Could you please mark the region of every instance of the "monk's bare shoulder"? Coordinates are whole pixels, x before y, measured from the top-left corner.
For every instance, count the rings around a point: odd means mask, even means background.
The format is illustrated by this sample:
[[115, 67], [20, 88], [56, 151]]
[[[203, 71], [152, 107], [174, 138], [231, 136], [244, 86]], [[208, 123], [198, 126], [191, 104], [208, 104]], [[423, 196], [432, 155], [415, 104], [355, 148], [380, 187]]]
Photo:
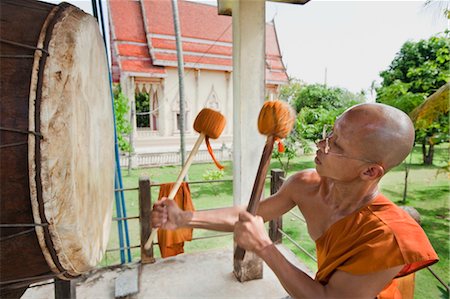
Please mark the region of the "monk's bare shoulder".
[[291, 175], [284, 185], [295, 200], [297, 202], [311, 196], [317, 191], [319, 187], [321, 182], [321, 178], [315, 169], [306, 169]]
[[289, 177], [288, 183], [303, 188], [308, 188], [319, 185], [321, 181], [321, 177], [320, 177], [315, 169], [307, 169], [298, 172]]

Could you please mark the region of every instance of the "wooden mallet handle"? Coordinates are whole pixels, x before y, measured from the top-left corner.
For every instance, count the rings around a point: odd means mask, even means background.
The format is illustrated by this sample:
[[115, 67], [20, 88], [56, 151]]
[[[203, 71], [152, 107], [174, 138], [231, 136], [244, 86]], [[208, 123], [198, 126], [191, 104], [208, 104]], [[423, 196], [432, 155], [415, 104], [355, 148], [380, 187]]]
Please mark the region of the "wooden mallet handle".
[[[292, 109], [287, 102], [280, 101], [266, 101], [263, 105], [258, 118], [258, 129], [260, 133], [268, 136], [263, 152], [258, 170], [253, 187], [252, 194], [247, 209], [247, 211], [253, 215], [255, 215], [258, 208], [264, 186], [264, 184], [273, 149], [274, 142], [276, 138], [283, 138], [287, 136], [293, 127], [295, 116]], [[234, 257], [236, 261], [242, 261], [246, 251], [238, 246], [236, 249]]]
[[[177, 179], [168, 196], [168, 198], [172, 200], [175, 196], [183, 180], [186, 175], [189, 168], [193, 161], [195, 156], [198, 151], [200, 146], [205, 138], [205, 134], [201, 133], [197, 140], [188, 157]], [[151, 233], [149, 237], [144, 246], [145, 250], [149, 250], [156, 236], [158, 229], [159, 228], [153, 228]]]
[[[249, 203], [247, 207], [247, 211], [253, 215], [255, 215], [259, 205], [260, 200], [264, 186], [266, 176], [270, 162], [273, 149], [273, 145], [275, 140], [275, 136], [268, 136], [259, 165], [257, 174], [254, 183]], [[245, 254], [245, 250], [238, 246], [235, 251], [234, 258], [239, 261], [243, 260]]]

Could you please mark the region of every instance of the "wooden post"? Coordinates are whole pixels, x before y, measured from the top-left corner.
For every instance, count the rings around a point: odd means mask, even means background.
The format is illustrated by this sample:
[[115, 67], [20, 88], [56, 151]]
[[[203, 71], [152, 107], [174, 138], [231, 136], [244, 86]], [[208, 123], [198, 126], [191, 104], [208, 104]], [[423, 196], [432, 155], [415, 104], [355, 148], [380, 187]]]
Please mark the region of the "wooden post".
[[147, 176], [143, 176], [139, 178], [139, 210], [140, 232], [141, 263], [143, 264], [154, 263], [155, 261], [153, 254], [153, 246], [151, 246], [149, 250], [145, 250], [144, 246], [151, 233], [151, 207], [152, 209], [150, 186], [150, 180]]
[[63, 280], [56, 278], [54, 280], [54, 291], [55, 299], [76, 299], [76, 290], [75, 281], [73, 280]]
[[[269, 223], [269, 236], [272, 241], [276, 244], [280, 244], [282, 241], [282, 235], [278, 230], [278, 229], [282, 229], [282, 216], [279, 217], [279, 218], [271, 220]], [[283, 179], [285, 175], [284, 171], [280, 169], [275, 169], [271, 170], [271, 175], [270, 194], [272, 195], [276, 193], [281, 187], [283, 183]]]

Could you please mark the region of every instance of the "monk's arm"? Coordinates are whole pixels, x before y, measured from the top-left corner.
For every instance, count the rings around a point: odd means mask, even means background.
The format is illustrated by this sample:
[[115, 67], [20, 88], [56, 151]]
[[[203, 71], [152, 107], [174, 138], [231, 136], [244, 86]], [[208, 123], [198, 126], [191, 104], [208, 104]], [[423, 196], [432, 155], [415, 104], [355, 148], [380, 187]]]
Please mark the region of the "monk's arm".
[[257, 253], [267, 264], [274, 272], [287, 292], [294, 298], [375, 298], [382, 290], [396, 275], [401, 270], [402, 266], [394, 267], [383, 271], [362, 275], [355, 275], [337, 270], [331, 277], [327, 285], [323, 285], [314, 280], [302, 271], [290, 263], [278, 250], [274, 244], [267, 246], [261, 251]]
[[[238, 220], [239, 213], [246, 210], [246, 206], [234, 206], [234, 207], [191, 212], [186, 212], [183, 226], [195, 228], [200, 228], [221, 231], [233, 232], [235, 224]], [[294, 207], [295, 203], [290, 199], [286, 192], [287, 188], [282, 188], [280, 191], [261, 202], [257, 214], [260, 215], [266, 222], [282, 215]]]
[[191, 212], [184, 212], [184, 218], [181, 226], [185, 227], [198, 228], [220, 231], [231, 232], [234, 230], [234, 226], [238, 219], [239, 212], [246, 210], [244, 206], [234, 206], [234, 207]]
[[[227, 208], [214, 209], [199, 211], [183, 211], [171, 200], [164, 199], [154, 204], [152, 215], [152, 226], [172, 230], [182, 227], [207, 229], [211, 230], [233, 232], [235, 224], [238, 220], [239, 213], [246, 210], [246, 206], [235, 206]], [[257, 212], [266, 222], [284, 214], [295, 206], [295, 202], [293, 202], [289, 186], [291, 184], [289, 179], [277, 193], [262, 201]]]

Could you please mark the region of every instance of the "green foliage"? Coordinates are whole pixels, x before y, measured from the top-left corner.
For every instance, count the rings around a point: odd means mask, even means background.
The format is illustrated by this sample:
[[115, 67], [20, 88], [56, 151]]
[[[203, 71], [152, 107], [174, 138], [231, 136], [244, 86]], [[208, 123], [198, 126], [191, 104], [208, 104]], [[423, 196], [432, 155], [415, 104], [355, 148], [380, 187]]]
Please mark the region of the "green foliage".
[[126, 140], [127, 135], [131, 133], [131, 127], [130, 123], [128, 119], [128, 113], [130, 108], [128, 104], [128, 100], [122, 92], [119, 85], [114, 90], [114, 99], [115, 119], [118, 142], [119, 150], [126, 152], [130, 152], [132, 150], [130, 145], [127, 139]]
[[284, 147], [284, 152], [280, 152], [278, 146], [275, 146], [272, 154], [272, 158], [277, 159], [285, 173], [289, 172], [290, 161], [296, 157], [297, 155], [297, 149], [299, 146], [299, 142], [296, 137], [298, 135], [294, 129], [293, 131], [286, 139], [282, 141], [282, 143]]
[[332, 127], [337, 116], [343, 113], [348, 107], [337, 108], [329, 110], [322, 107], [315, 108], [311, 108], [305, 107], [300, 112], [297, 117], [296, 123], [297, 129], [300, 139], [314, 141], [320, 140], [322, 137], [323, 127], [326, 125]]
[[296, 79], [290, 81], [290, 84], [282, 87], [280, 94], [280, 99], [287, 101], [292, 104], [298, 113], [294, 128], [289, 136], [283, 142], [286, 151], [281, 153], [275, 148], [272, 157], [278, 160], [281, 166], [286, 173], [289, 169], [290, 161], [297, 156], [298, 148], [301, 147], [305, 153], [310, 153], [312, 150], [311, 144], [321, 138], [323, 126], [328, 125], [332, 126], [337, 116], [351, 106], [358, 103], [362, 102], [364, 98], [362, 94], [354, 94], [344, 89], [335, 87], [329, 87], [319, 84], [307, 85]]
[[[430, 95], [440, 87], [450, 80], [450, 71], [449, 67], [450, 59], [450, 55], [449, 51], [450, 45], [450, 40], [447, 34], [443, 36], [433, 36], [427, 40], [421, 40], [417, 42], [408, 41], [404, 44], [391, 63], [387, 70], [382, 71], [380, 75], [383, 79], [381, 87], [377, 89], [377, 102], [385, 103], [395, 97], [401, 96], [408, 92], [415, 94], [422, 94], [424, 98]], [[384, 91], [393, 85], [397, 87], [388, 91]], [[404, 111], [408, 113], [411, 111]]]
[[224, 171], [222, 170], [215, 169], [213, 170], [206, 170], [202, 176], [204, 180], [208, 181], [215, 180], [219, 180], [223, 178], [224, 176]]
[[297, 79], [291, 79], [287, 85], [282, 85], [280, 89], [280, 92], [279, 99], [285, 101], [289, 103], [293, 103], [294, 99], [298, 98], [301, 88], [306, 85], [306, 84], [301, 81]]
[[[213, 181], [222, 179], [224, 175], [225, 174], [223, 170], [214, 169], [212, 170], [206, 169], [202, 176], [205, 181]], [[218, 189], [211, 185], [211, 191], [213, 195], [217, 196], [219, 193], [218, 194]]]
[[[381, 85], [377, 90], [377, 102], [393, 106], [409, 114], [425, 100], [429, 96], [450, 80], [450, 40], [447, 32], [440, 36], [433, 36], [427, 40], [421, 40], [417, 42], [407, 41], [397, 54], [387, 70], [381, 71], [380, 76], [384, 79]], [[448, 140], [448, 112], [427, 126], [416, 129], [416, 141], [430, 148], [432, 159], [432, 146], [441, 142]], [[427, 159], [426, 155], [424, 150], [424, 163]]]
[[377, 97], [377, 101], [397, 108], [403, 111], [408, 114], [413, 111], [416, 107], [422, 103], [426, 97], [426, 93], [414, 93], [410, 91], [411, 83], [406, 83], [401, 81], [397, 79], [390, 85], [379, 89]]
[[149, 117], [147, 114], [139, 115], [139, 113], [143, 113], [151, 111], [150, 110], [150, 103], [149, 94], [147, 93], [138, 93], [135, 95], [136, 109], [136, 113], [137, 113], [136, 117], [137, 127], [141, 128], [145, 128], [149, 127]]
[[310, 85], [300, 86], [300, 89], [295, 93], [293, 93], [296, 97], [292, 99], [293, 105], [297, 112], [299, 112], [304, 108], [318, 108], [322, 107], [326, 109], [332, 109], [336, 108], [349, 107], [358, 102], [362, 102], [362, 95], [356, 95], [344, 89], [336, 87], [328, 87], [324, 85], [320, 84], [314, 84]]

